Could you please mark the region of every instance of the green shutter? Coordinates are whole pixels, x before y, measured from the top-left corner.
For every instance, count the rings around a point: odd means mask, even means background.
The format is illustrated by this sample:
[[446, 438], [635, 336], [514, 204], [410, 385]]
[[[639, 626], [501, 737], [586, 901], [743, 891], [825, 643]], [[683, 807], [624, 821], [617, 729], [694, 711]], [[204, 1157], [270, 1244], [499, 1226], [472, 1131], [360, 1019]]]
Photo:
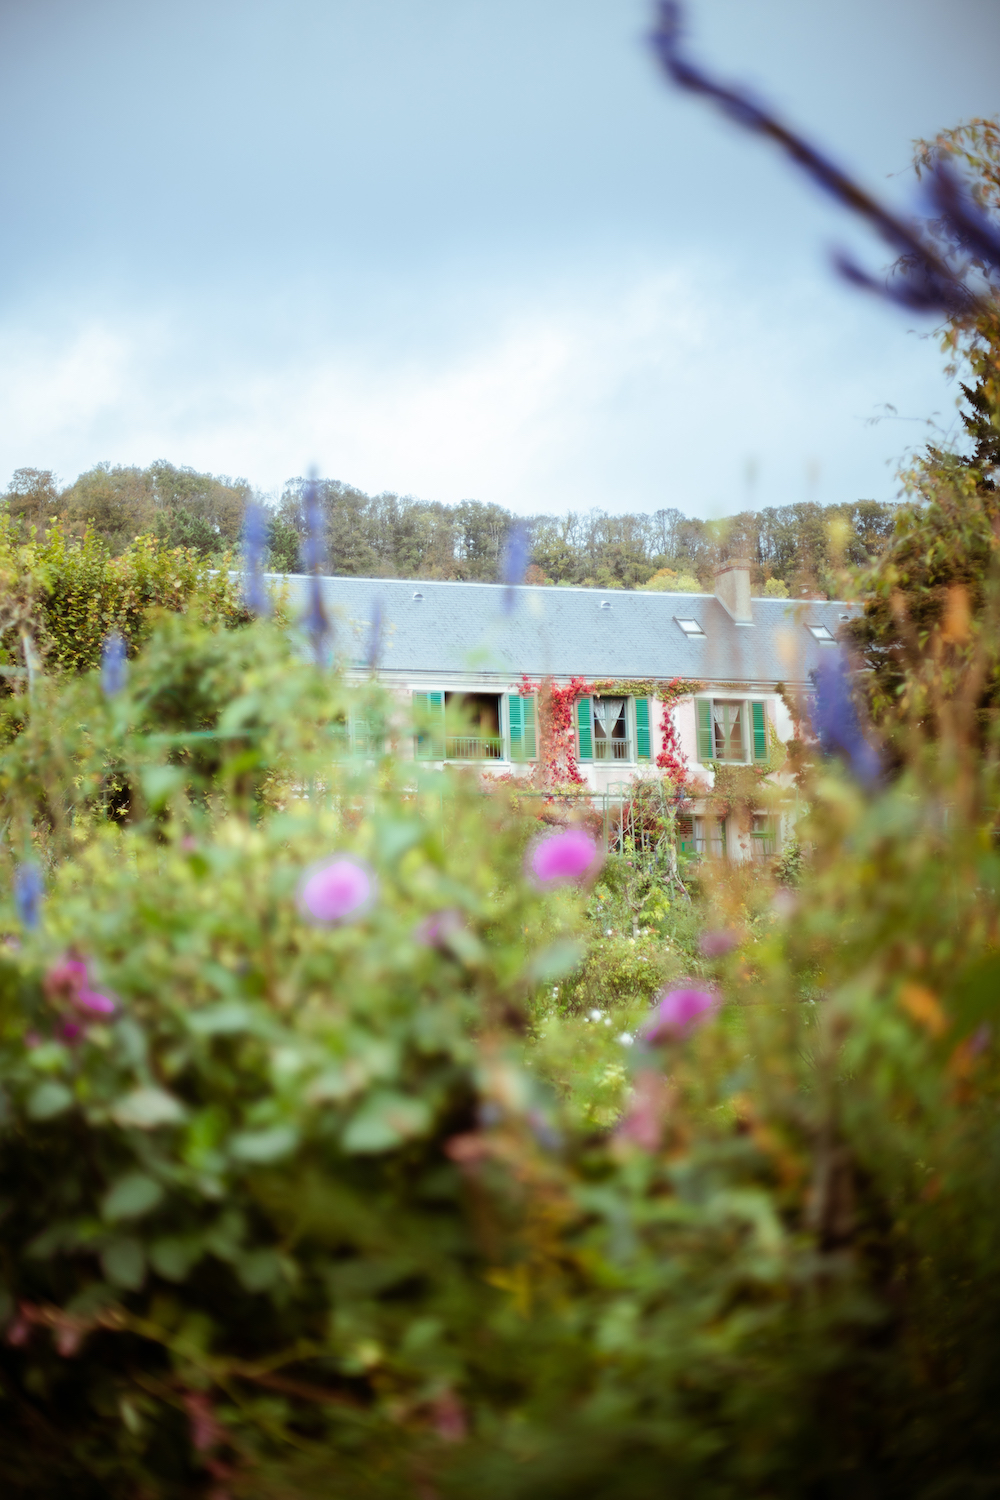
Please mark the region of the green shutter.
[[650, 727], [649, 716], [649, 700], [645, 698], [635, 698], [636, 737], [636, 759], [642, 761], [647, 761], [651, 759]]
[[758, 762], [766, 760], [768, 756], [766, 708], [764, 702], [751, 702], [753, 734], [754, 760]]
[[518, 694], [509, 694], [507, 699], [508, 705], [508, 717], [510, 748], [510, 756], [512, 760], [520, 760], [524, 758], [523, 714], [522, 704], [526, 701]]
[[354, 752], [360, 754], [382, 754], [384, 750], [384, 725], [379, 714], [370, 719], [352, 713], [351, 726], [351, 741]]
[[521, 699], [523, 718], [523, 751], [525, 759], [535, 759], [537, 752], [536, 747], [535, 702], [534, 696], [528, 696]]
[[416, 743], [416, 754], [419, 758], [442, 759], [444, 755], [444, 694], [440, 692], [414, 692], [412, 696], [414, 720], [417, 726]]
[[711, 700], [703, 699], [696, 700], [697, 714], [698, 757], [700, 761], [707, 762], [713, 759], [712, 722], [712, 707]]
[[592, 702], [590, 697], [586, 696], [578, 700], [577, 711], [579, 746], [579, 760], [593, 760], [592, 717]]

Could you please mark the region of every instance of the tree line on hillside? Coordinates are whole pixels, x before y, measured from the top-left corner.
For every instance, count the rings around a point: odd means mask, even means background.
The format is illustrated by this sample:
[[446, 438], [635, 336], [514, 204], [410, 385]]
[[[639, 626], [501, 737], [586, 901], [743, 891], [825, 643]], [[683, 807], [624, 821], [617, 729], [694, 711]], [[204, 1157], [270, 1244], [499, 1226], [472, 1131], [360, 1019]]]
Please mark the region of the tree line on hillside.
[[[805, 503], [745, 512], [724, 520], [695, 519], [670, 506], [649, 514], [614, 515], [598, 509], [559, 516], [542, 514], [524, 519], [531, 539], [527, 582], [603, 588], [686, 590], [711, 589], [713, 568], [725, 557], [747, 557], [756, 591], [797, 595], [829, 591], [841, 561], [860, 566], [881, 553], [892, 535], [897, 506], [869, 500], [827, 506]], [[69, 535], [82, 536], [88, 526], [117, 556], [140, 535], [155, 535], [165, 548], [189, 547], [205, 558], [239, 548], [245, 508], [255, 492], [247, 480], [201, 473], [160, 460], [144, 468], [100, 463], [60, 490], [51, 471], [23, 468], [16, 472], [2, 501], [17, 531], [27, 537], [33, 526], [41, 536], [57, 520]], [[325, 526], [326, 568], [337, 575], [466, 580], [495, 580], [507, 539], [520, 518], [501, 506], [468, 499], [453, 505], [385, 492], [372, 496], [339, 480], [318, 481]], [[288, 483], [278, 504], [269, 506], [269, 566], [276, 571], [297, 572], [305, 529], [302, 501], [306, 480], [298, 477]]]

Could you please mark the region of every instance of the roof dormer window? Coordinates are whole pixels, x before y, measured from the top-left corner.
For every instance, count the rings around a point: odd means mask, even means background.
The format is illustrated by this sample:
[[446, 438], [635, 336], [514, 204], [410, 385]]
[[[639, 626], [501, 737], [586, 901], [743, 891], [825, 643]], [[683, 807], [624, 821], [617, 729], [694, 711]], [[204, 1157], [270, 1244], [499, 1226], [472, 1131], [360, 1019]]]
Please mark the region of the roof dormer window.
[[806, 625], [815, 640], [822, 644], [832, 645], [836, 645], [836, 639], [826, 625], [821, 623], [810, 623]]
[[698, 621], [692, 618], [687, 618], [675, 617], [676, 622], [681, 630], [686, 636], [695, 638], [699, 637], [704, 638], [705, 633]]

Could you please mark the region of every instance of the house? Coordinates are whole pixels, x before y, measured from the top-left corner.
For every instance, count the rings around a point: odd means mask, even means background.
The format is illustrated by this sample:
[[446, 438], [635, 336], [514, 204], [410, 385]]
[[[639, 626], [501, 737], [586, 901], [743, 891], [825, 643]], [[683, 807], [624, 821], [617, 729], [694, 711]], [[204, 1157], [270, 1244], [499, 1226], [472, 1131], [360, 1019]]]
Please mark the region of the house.
[[[857, 607], [830, 601], [751, 598], [749, 565], [735, 560], [717, 570], [714, 593], [680, 594], [327, 576], [319, 580], [338, 655], [350, 674], [365, 675], [372, 669], [411, 704], [421, 732], [414, 737], [414, 756], [440, 762], [473, 762], [494, 773], [528, 774], [538, 757], [537, 684], [546, 679], [565, 694], [573, 686], [571, 753], [583, 783], [596, 797], [655, 771], [673, 746], [685, 756], [700, 792], [687, 803], [691, 847], [739, 858], [780, 845], [781, 829], [765, 809], [739, 831], [711, 812], [718, 804], [705, 798], [726, 766], [756, 766], [778, 785], [789, 780], [774, 766], [794, 728], [787, 698], [810, 691], [810, 674], [836, 642], [838, 629]], [[284, 580], [293, 617], [306, 611], [312, 579], [294, 575]]]

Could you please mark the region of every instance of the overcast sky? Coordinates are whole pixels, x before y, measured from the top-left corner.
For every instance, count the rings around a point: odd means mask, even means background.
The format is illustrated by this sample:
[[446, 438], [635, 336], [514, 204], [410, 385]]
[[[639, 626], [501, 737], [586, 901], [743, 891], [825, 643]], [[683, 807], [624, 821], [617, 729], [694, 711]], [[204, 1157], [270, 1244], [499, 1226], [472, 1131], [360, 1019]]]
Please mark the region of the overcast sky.
[[[899, 455], [927, 436], [926, 417], [955, 428], [955, 397], [928, 329], [840, 284], [829, 269], [830, 246], [847, 243], [874, 270], [886, 262], [884, 247], [855, 229], [768, 148], [663, 83], [644, 42], [651, 6], [629, 0], [0, 0], [0, 487], [17, 466], [51, 467], [64, 482], [98, 461], [145, 464], [157, 458], [245, 478], [269, 493], [310, 466], [367, 490], [497, 502], [520, 512], [673, 507], [702, 516], [802, 500], [892, 499]], [[1000, 108], [999, 0], [697, 0], [688, 9], [692, 51], [725, 77], [747, 81], [891, 202], [916, 206], [911, 139]]]

